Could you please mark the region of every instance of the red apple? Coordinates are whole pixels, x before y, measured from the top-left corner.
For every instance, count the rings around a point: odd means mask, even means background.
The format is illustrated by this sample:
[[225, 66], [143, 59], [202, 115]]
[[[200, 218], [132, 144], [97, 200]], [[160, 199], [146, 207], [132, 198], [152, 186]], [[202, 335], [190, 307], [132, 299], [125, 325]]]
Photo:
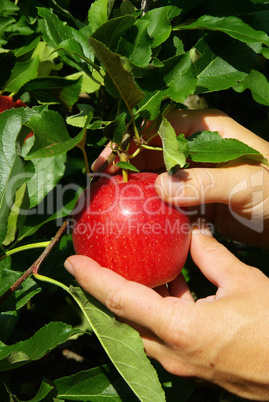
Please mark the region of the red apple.
[[190, 221], [183, 211], [164, 203], [157, 195], [154, 185], [157, 175], [153, 173], [134, 173], [129, 175], [128, 183], [123, 183], [121, 175], [103, 177], [96, 183], [88, 187], [80, 197], [74, 210], [72, 234], [73, 243], [76, 253], [91, 257], [104, 267], [109, 268], [129, 280], [138, 282], [150, 287], [155, 287], [169, 282], [177, 277], [182, 269], [188, 254], [190, 239]]
[[0, 113], [8, 109], [23, 107], [27, 107], [27, 105], [19, 99], [17, 101], [13, 101], [12, 97], [2, 95], [1, 97], [0, 95]]
[[[17, 101], [13, 101], [12, 97], [1, 95], [0, 98], [0, 113], [1, 113], [6, 110], [14, 108], [24, 107], [28, 107], [27, 106], [24, 102], [19, 99]], [[29, 138], [33, 136], [33, 132], [30, 132], [25, 139], [24, 142]]]

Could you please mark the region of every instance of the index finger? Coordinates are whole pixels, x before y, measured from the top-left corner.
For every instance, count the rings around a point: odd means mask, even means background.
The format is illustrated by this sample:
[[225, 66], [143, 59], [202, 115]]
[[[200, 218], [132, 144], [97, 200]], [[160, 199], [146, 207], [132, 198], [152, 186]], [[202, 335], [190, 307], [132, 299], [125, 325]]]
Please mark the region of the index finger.
[[[164, 298], [152, 289], [138, 283], [127, 280], [109, 269], [103, 268], [95, 261], [85, 256], [75, 255], [68, 258], [65, 264], [66, 269], [75, 276], [76, 280], [83, 288], [97, 299], [116, 315], [119, 317], [132, 322], [150, 330], [161, 339], [167, 331], [167, 329], [173, 320], [173, 316], [175, 304], [165, 302], [168, 298]], [[185, 314], [182, 307], [182, 319]], [[177, 308], [181, 307], [176, 303]]]
[[[93, 162], [91, 166], [91, 170], [95, 172], [102, 166], [107, 159], [109, 155], [110, 155], [112, 151], [112, 147], [111, 142], [109, 142], [102, 151], [96, 160]], [[105, 173], [110, 174], [114, 174], [120, 168], [115, 165], [119, 160], [118, 156], [114, 162], [115, 163], [110, 164], [106, 170]]]

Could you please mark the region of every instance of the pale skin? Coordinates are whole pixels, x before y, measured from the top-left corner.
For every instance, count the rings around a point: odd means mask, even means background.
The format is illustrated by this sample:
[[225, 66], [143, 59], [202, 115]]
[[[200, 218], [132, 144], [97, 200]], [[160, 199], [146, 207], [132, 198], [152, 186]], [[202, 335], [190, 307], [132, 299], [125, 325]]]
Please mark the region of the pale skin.
[[[241, 397], [263, 401], [269, 401], [269, 279], [259, 270], [242, 263], [212, 236], [205, 222], [198, 221], [193, 226], [190, 253], [194, 262], [201, 271], [217, 288], [216, 294], [194, 301], [187, 284], [182, 275], [168, 285], [153, 289], [128, 281], [85, 256], [70, 256], [65, 264], [66, 269], [73, 274], [80, 285], [109, 308], [119, 319], [127, 322], [139, 331], [147, 354], [160, 362], [167, 371], [180, 376], [198, 378], [217, 385]], [[216, 227], [219, 232], [237, 240], [269, 247], [269, 175], [266, 166], [243, 164], [218, 168], [193, 167], [184, 172], [172, 177], [164, 173], [158, 176], [155, 188], [162, 199], [171, 204], [194, 208], [202, 203], [210, 205], [205, 215]], [[241, 126], [226, 115], [218, 111], [175, 111], [168, 117], [178, 133], [183, 133], [187, 136], [194, 132], [205, 129], [219, 132], [224, 137], [231, 137], [239, 139], [255, 148], [268, 158], [269, 154], [269, 144]], [[247, 228], [230, 212], [229, 205], [241, 218], [251, 218], [253, 210], [260, 224], [260, 215], [264, 220], [264, 229], [257, 233], [257, 226]], [[233, 188], [246, 177], [248, 182], [253, 174], [262, 175], [262, 181], [258, 181], [259, 186], [243, 186], [230, 197]], [[254, 195], [257, 187], [263, 199]], [[200, 211], [195, 211], [196, 217]], [[208, 191], [202, 192], [202, 188]]]

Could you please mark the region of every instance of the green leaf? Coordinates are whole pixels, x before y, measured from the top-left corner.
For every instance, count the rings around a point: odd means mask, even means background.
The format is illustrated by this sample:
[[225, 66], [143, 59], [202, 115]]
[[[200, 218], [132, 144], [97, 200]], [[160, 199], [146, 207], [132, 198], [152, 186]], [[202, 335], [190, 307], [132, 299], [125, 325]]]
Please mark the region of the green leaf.
[[116, 163], [116, 166], [120, 167], [122, 169], [131, 170], [129, 171], [139, 172], [139, 171], [135, 166], [128, 162], [123, 161], [119, 161], [121, 162]]
[[263, 56], [267, 59], [269, 59], [269, 48], [262, 48], [262, 52], [261, 52]]
[[10, 92], [14, 92], [14, 93], [18, 92], [21, 87], [27, 82], [32, 79], [36, 77], [37, 72], [39, 63], [39, 57], [35, 57], [25, 62], [17, 62], [12, 70], [11, 75], [7, 82], [4, 85], [4, 87], [5, 91]]
[[92, 38], [102, 43], [113, 52], [115, 52], [117, 48], [118, 43], [121, 38], [130, 27], [132, 27], [135, 22], [135, 18], [131, 15], [127, 15], [116, 18], [114, 18], [108, 21], [93, 33]]
[[[22, 284], [12, 295], [0, 305], [0, 312], [7, 312], [20, 309], [35, 295], [41, 291], [41, 289], [36, 283], [33, 279], [30, 278], [25, 281]], [[21, 273], [12, 270], [2, 269], [1, 272], [0, 295], [4, 294], [15, 282], [21, 275]]]
[[266, 106], [269, 106], [269, 83], [267, 79], [264, 74], [256, 70], [252, 70], [250, 74], [242, 81], [240, 83], [237, 87], [233, 88], [238, 92], [242, 92], [246, 89], [250, 89], [254, 100], [259, 103]]
[[54, 381], [55, 386], [57, 390], [57, 397], [66, 400], [89, 401], [100, 401], [103, 399], [111, 400], [114, 402], [120, 402], [128, 398], [128, 401], [137, 401], [137, 398], [125, 382], [119, 375], [116, 370], [109, 366], [101, 366], [92, 369], [79, 372], [67, 377], [60, 378]]
[[94, 1], [90, 8], [88, 12], [88, 19], [89, 25], [91, 29], [91, 32], [93, 32], [107, 21], [109, 17], [112, 6], [114, 2], [114, 0], [98, 0]]
[[9, 0], [2, 0], [0, 4], [0, 14], [3, 16], [7, 16], [15, 14], [19, 9], [19, 7]]
[[165, 118], [163, 118], [158, 131], [163, 143], [163, 153], [165, 166], [167, 171], [170, 172], [173, 168], [178, 166], [182, 168], [186, 166], [186, 153], [185, 155], [186, 150], [180, 150], [179, 147], [175, 131], [169, 121]]
[[81, 77], [82, 77], [81, 92], [85, 92], [89, 94], [98, 91], [102, 84], [103, 84], [104, 80], [103, 76], [98, 72], [95, 69], [92, 73], [92, 78], [93, 76], [94, 80], [84, 72], [78, 72], [68, 76], [65, 78], [72, 79], [77, 79]]
[[187, 158], [189, 154], [189, 145], [188, 141], [185, 137], [184, 134], [180, 134], [180, 135], [176, 137], [177, 141], [178, 148], [186, 157]]
[[124, 135], [125, 131], [126, 113], [121, 113], [115, 120], [110, 123], [104, 128], [103, 132], [106, 138], [110, 139], [113, 143], [120, 144]]
[[76, 29], [70, 26], [65, 22], [63, 22], [55, 15], [51, 9], [40, 7], [38, 7], [38, 13], [44, 20], [45, 24], [45, 28], [43, 32], [47, 40], [45, 41], [50, 47], [54, 48], [58, 47], [60, 43], [66, 40], [70, 39], [74, 39], [79, 42], [85, 52], [85, 56], [89, 55], [90, 52], [86, 44], [86, 38]]
[[[31, 399], [29, 400], [28, 398], [27, 402], [40, 402], [44, 401], [48, 395], [54, 388], [54, 386], [49, 382], [45, 379], [44, 379], [41, 384], [35, 396]], [[17, 401], [20, 402], [25, 402], [27, 401]]]
[[109, 311], [101, 303], [94, 299], [80, 288], [70, 287], [70, 292], [80, 307], [91, 326], [93, 330], [115, 366], [121, 375], [140, 400], [147, 401], [152, 401], [156, 402], [165, 400], [163, 390], [158, 380], [156, 372], [152, 366], [145, 353], [141, 339], [138, 333], [127, 324], [119, 323]]
[[132, 28], [128, 30], [127, 34], [120, 39], [118, 43], [117, 52], [124, 56], [128, 58], [130, 62], [137, 66], [142, 67], [146, 67], [150, 61], [152, 52], [151, 47], [152, 42], [148, 34], [147, 28], [150, 22], [145, 20], [140, 19], [133, 24]]
[[0, 242], [2, 242], [6, 236], [9, 212], [17, 189], [26, 181], [30, 179], [34, 172], [33, 166], [31, 162], [24, 162], [22, 158], [17, 154], [16, 143], [16, 139], [24, 124], [33, 116], [40, 113], [43, 107], [35, 107], [33, 108], [20, 108], [8, 110], [0, 114]]
[[114, 53], [109, 50], [105, 45], [93, 38], [90, 38], [90, 42], [94, 49], [98, 57], [104, 66], [109, 76], [117, 89], [118, 93], [122, 98], [130, 112], [144, 97], [144, 93], [139, 89], [134, 80], [130, 72], [125, 69], [125, 61], [121, 57]]
[[6, 32], [7, 32], [9, 28], [13, 26], [15, 21], [13, 17], [1, 17], [0, 15], [0, 45], [1, 47], [6, 44], [7, 44], [8, 40], [6, 38]]
[[23, 183], [21, 187], [17, 190], [15, 197], [14, 203], [11, 209], [8, 219], [8, 230], [5, 238], [2, 244], [6, 246], [15, 240], [15, 237], [18, 227], [22, 224], [26, 217], [25, 211], [29, 208], [29, 198], [27, 192], [27, 184]]
[[204, 15], [194, 22], [190, 24], [186, 25], [182, 24], [175, 27], [174, 29], [206, 29], [223, 32], [232, 37], [243, 42], [248, 43], [263, 43], [269, 46], [269, 38], [267, 34], [262, 31], [258, 31], [254, 29], [239, 18], [234, 16], [224, 17], [218, 17], [214, 16]]
[[45, 197], [57, 184], [62, 177], [65, 171], [66, 155], [65, 153], [59, 155], [51, 157], [45, 158], [41, 158], [33, 159], [32, 162], [35, 169], [35, 173], [31, 179], [27, 183], [28, 194], [30, 203], [29, 208], [32, 208], [41, 202]]
[[159, 67], [146, 72], [141, 80], [138, 80], [140, 86], [146, 94], [144, 98], [139, 105], [140, 109], [138, 111], [147, 118], [153, 119], [158, 116], [161, 104], [164, 99], [170, 98], [176, 102], [183, 103], [186, 99], [188, 95], [193, 93], [195, 89], [197, 81], [195, 71], [190, 57], [187, 53], [183, 55], [179, 55], [165, 61], [163, 67]]
[[242, 157], [259, 162], [268, 164], [261, 153], [236, 139], [230, 138], [222, 138], [218, 132], [202, 131], [204, 132], [198, 132], [189, 137], [188, 136], [190, 153], [189, 156], [194, 162], [216, 163], [227, 162]]
[[25, 15], [21, 15], [19, 19], [13, 24], [12, 23], [12, 27], [8, 27], [7, 31], [11, 32], [10, 33], [8, 39], [8, 40], [12, 39], [14, 40], [16, 36], [29, 36], [34, 34], [34, 31], [30, 25]]
[[33, 361], [38, 360], [55, 348], [68, 340], [73, 335], [81, 333], [81, 331], [63, 323], [59, 322], [51, 322], [47, 325], [46, 325], [40, 329], [30, 338], [12, 345], [0, 345], [0, 372], [13, 369]]
[[60, 77], [40, 77], [28, 81], [21, 89], [20, 94], [26, 91], [31, 93], [39, 102], [46, 103], [60, 103], [60, 102], [70, 110], [74, 103], [78, 100], [81, 89], [82, 81], [81, 76], [73, 80]]
[[78, 104], [78, 109], [81, 111], [78, 114], [69, 116], [66, 120], [66, 123], [75, 127], [84, 128], [88, 119], [88, 123], [87, 128], [91, 127], [90, 126], [90, 123], [92, 119], [94, 113], [94, 109], [91, 105], [85, 104]]
[[[93, 60], [93, 55], [88, 45], [88, 41], [86, 36], [76, 29], [63, 22], [49, 9], [38, 7], [38, 12], [41, 17], [43, 17], [42, 24], [40, 24], [45, 42], [51, 47], [56, 50], [64, 47], [64, 50], [57, 50], [64, 62], [75, 67], [79, 66], [82, 70], [87, 68], [81, 57], [85, 58], [89, 60]], [[79, 52], [79, 57], [70, 58], [69, 56], [76, 53]], [[89, 68], [87, 71], [90, 74]]]
[[78, 40], [71, 38], [61, 41], [57, 48], [57, 52], [63, 57], [66, 63], [80, 70], [86, 72], [90, 76], [92, 76], [91, 71], [91, 66], [93, 62], [93, 57], [94, 57], [92, 52], [86, 56], [82, 46]]
[[[4, 342], [6, 342], [12, 333], [20, 315], [20, 311], [15, 310], [11, 311], [7, 311], [1, 312], [0, 317], [0, 346]], [[8, 278], [5, 277], [5, 272], [11, 272], [11, 257], [5, 257], [0, 260], [0, 294], [3, 294], [9, 287]], [[12, 285], [14, 283], [14, 282], [10, 284]], [[2, 279], [3, 276], [5, 279]]]
[[[76, 192], [75, 196], [69, 201], [63, 205], [63, 197], [66, 190], [64, 188], [61, 194], [57, 194], [59, 198], [58, 199], [55, 208], [59, 208], [54, 214], [51, 210], [51, 206], [48, 210], [44, 210], [44, 205], [40, 204], [35, 208], [30, 210], [29, 214], [26, 219], [23, 225], [19, 228], [18, 241], [30, 236], [37, 232], [42, 226], [54, 220], [58, 220], [62, 224], [64, 218], [69, 215], [74, 208], [78, 198], [81, 193], [82, 193], [83, 189], [78, 186], [74, 185], [73, 187]], [[67, 189], [70, 190], [70, 188]]]
[[[15, 49], [14, 52], [16, 57], [18, 58], [27, 54], [28, 53], [33, 51], [33, 57], [38, 56], [38, 57], [41, 62], [41, 59], [42, 53], [37, 50], [40, 48], [48, 48], [44, 42], [40, 42], [40, 36], [39, 36], [35, 38], [30, 43]], [[57, 55], [53, 55], [52, 58], [55, 57], [57, 57]]]
[[63, 117], [57, 112], [50, 110], [44, 110], [41, 114], [34, 116], [28, 121], [27, 126], [33, 130], [35, 134], [35, 141], [33, 146], [25, 158], [27, 160], [39, 158], [45, 158], [65, 153], [74, 147], [80, 142], [83, 137], [83, 129], [78, 135], [73, 138], [69, 136]]
[[143, 19], [149, 22], [147, 29], [149, 37], [153, 40], [152, 47], [155, 48], [164, 42], [170, 35], [172, 28], [169, 19], [169, 13], [171, 9], [171, 6], [164, 7], [160, 7], [149, 11], [144, 15]]
[[121, 3], [120, 7], [120, 11], [122, 15], [131, 14], [135, 14], [137, 9], [135, 7], [131, 2], [130, 0], [125, 0]]
[[213, 92], [227, 89], [237, 84], [237, 82], [243, 80], [250, 71], [252, 66], [256, 59], [256, 54], [251, 47], [246, 44], [237, 41], [219, 33], [207, 35], [205, 38], [200, 39], [195, 46], [196, 50], [202, 55], [195, 63], [198, 79], [198, 84], [196, 89], [196, 93]]

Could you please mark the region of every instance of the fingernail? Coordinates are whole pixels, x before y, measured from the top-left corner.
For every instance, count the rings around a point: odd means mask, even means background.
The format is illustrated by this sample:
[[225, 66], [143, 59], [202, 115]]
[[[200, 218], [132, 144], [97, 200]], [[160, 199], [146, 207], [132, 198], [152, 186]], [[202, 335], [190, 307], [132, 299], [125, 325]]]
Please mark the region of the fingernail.
[[213, 226], [208, 224], [205, 220], [201, 219], [198, 220], [198, 221], [193, 224], [193, 228], [192, 233], [195, 234], [200, 233], [206, 236], [211, 237], [212, 237]]
[[90, 169], [92, 169], [90, 170], [94, 172], [95, 170], [96, 159], [91, 165]]
[[67, 259], [64, 264], [65, 269], [72, 275], [74, 276], [75, 272], [74, 268], [70, 261]]

